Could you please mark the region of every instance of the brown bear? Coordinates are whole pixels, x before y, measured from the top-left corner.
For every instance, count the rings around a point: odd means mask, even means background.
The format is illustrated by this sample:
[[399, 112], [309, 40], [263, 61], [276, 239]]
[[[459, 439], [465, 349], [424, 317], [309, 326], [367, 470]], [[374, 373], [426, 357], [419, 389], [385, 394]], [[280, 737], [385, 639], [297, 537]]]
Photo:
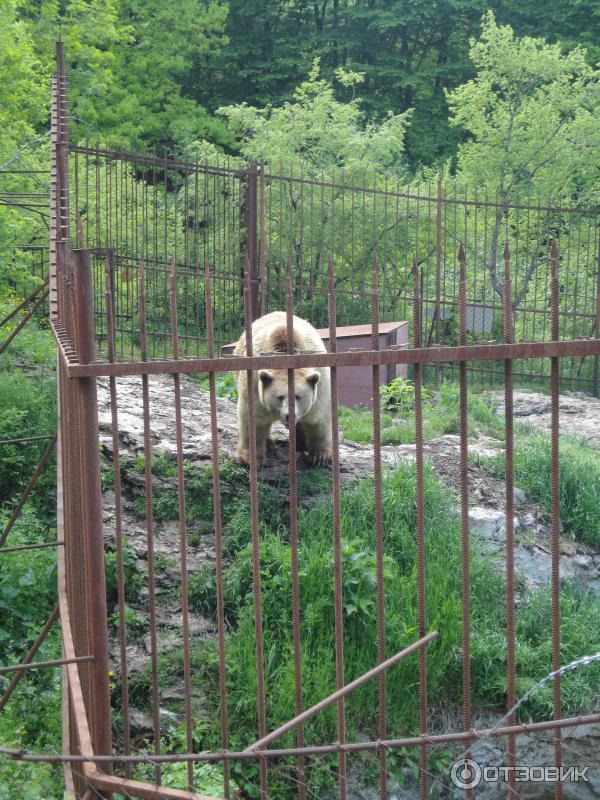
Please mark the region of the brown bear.
[[[308, 464], [319, 465], [329, 462], [331, 454], [330, 368], [302, 368], [294, 371], [295, 387], [295, 421], [297, 433], [297, 448], [305, 452]], [[290, 424], [288, 408], [288, 374], [286, 369], [260, 369], [253, 372], [254, 382], [257, 460], [265, 461], [271, 425], [279, 419], [286, 427]], [[272, 312], [256, 320], [252, 325], [253, 355], [270, 352], [287, 353], [287, 318], [285, 312]], [[243, 463], [249, 462], [248, 446], [247, 371], [237, 372], [239, 433], [238, 456]], [[316, 330], [307, 321], [293, 316], [293, 341], [295, 354], [310, 351], [326, 352], [325, 346]], [[234, 350], [236, 356], [246, 356], [246, 334], [242, 334]]]

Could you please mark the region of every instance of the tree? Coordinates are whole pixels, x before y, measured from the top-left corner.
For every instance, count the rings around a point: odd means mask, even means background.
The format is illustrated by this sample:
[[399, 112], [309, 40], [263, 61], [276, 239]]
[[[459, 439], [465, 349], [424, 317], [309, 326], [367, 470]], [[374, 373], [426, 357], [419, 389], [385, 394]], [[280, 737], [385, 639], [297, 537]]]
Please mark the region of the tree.
[[211, 116], [197, 101], [208, 81], [210, 65], [226, 41], [223, 31], [228, 7], [220, 0], [213, 0], [200, 4], [194, 0], [124, 0], [121, 6], [121, 18], [132, 31], [131, 41], [122, 44], [116, 51], [115, 79], [98, 123], [105, 139], [137, 146], [169, 146], [173, 142], [186, 145], [191, 139], [207, 138], [220, 145], [230, 145], [223, 124]]
[[38, 207], [38, 201], [31, 199], [29, 194], [44, 190], [46, 186], [38, 177], [15, 173], [14, 170], [42, 169], [48, 154], [46, 124], [49, 105], [49, 95], [46, 81], [50, 77], [36, 55], [33, 38], [24, 22], [18, 18], [16, 1], [8, 0], [0, 6], [0, 128], [2, 132], [0, 139], [0, 261], [0, 287], [20, 285], [30, 287], [31, 277], [27, 268], [28, 256], [14, 248], [34, 241], [44, 228], [42, 213]]
[[[451, 125], [462, 127], [469, 137], [458, 149], [458, 179], [472, 187], [489, 187], [498, 198], [488, 249], [484, 256], [494, 290], [501, 295], [502, 284], [498, 274], [500, 234], [511, 224], [510, 213], [502, 204], [539, 196], [569, 194], [583, 204], [591, 200], [600, 187], [596, 156], [600, 143], [600, 102], [598, 92], [598, 72], [587, 63], [584, 50], [577, 48], [563, 55], [559, 45], [549, 45], [543, 39], [517, 38], [510, 26], [499, 26], [491, 11], [483, 17], [481, 38], [471, 42], [470, 57], [476, 70], [475, 77], [447, 94]], [[558, 222], [549, 215], [541, 231], [534, 233], [538, 240], [530, 248], [531, 256], [519, 271], [519, 285], [516, 290], [515, 308], [526, 298], [530, 280], [537, 268], [550, 233]]]

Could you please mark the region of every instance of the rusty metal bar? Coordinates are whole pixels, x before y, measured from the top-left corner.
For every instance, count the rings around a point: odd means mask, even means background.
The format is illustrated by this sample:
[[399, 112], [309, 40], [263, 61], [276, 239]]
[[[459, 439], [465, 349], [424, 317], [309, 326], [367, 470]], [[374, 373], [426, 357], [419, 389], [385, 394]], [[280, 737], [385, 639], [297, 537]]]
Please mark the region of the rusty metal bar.
[[[186, 737], [186, 745], [189, 752], [193, 747], [191, 691], [190, 640], [189, 611], [189, 596], [187, 562], [187, 535], [182, 430], [181, 393], [180, 376], [176, 372], [173, 376], [173, 383], [175, 414], [176, 457], [177, 473], [178, 515], [181, 580], [181, 587], [183, 650], [184, 714]], [[173, 261], [171, 276], [170, 295], [171, 324], [173, 356], [176, 361], [179, 356], [178, 327], [176, 262]], [[188, 764], [188, 790], [193, 792], [193, 764]]]
[[5, 352], [5, 351], [18, 334], [32, 318], [38, 309], [46, 300], [48, 298], [49, 292], [45, 291], [42, 295], [27, 313], [19, 322], [11, 332], [9, 336], [0, 345], [0, 355]]
[[[289, 369], [287, 373], [289, 436], [288, 449], [288, 489], [291, 574], [292, 634], [294, 657], [295, 716], [303, 713], [300, 619], [300, 596], [298, 550], [298, 506], [296, 456], [297, 446], [296, 425], [295, 379], [294, 369]], [[288, 258], [287, 267], [286, 296], [286, 317], [287, 351], [291, 356], [295, 351], [291, 263]], [[299, 756], [297, 767], [298, 794], [299, 800], [305, 800], [305, 759]], [[296, 727], [295, 734], [297, 747], [304, 746], [304, 730], [301, 722]]]
[[258, 261], [259, 293], [260, 297], [259, 308], [259, 316], [266, 314], [266, 277], [265, 254], [265, 170], [264, 161], [261, 161], [259, 166], [260, 178], [259, 200]]
[[[560, 367], [558, 358], [551, 358], [551, 601], [552, 621], [551, 625], [552, 647], [552, 670], [556, 671], [560, 669], [560, 459], [559, 443], [560, 429], [559, 407]], [[553, 340], [558, 340], [560, 335], [559, 318], [558, 247], [553, 241], [551, 253], [551, 335]], [[557, 671], [552, 684], [553, 700], [553, 719], [561, 719], [561, 674]], [[554, 750], [555, 766], [560, 767], [562, 759], [561, 730], [557, 727], [554, 732]], [[555, 786], [555, 800], [561, 800], [563, 794], [561, 785], [558, 781]]]
[[246, 754], [263, 748], [297, 726], [299, 722], [304, 722], [313, 717], [325, 708], [350, 694], [355, 690], [395, 665], [408, 656], [417, 651], [422, 652], [427, 645], [439, 636], [438, 631], [433, 631], [405, 648], [338, 690], [284, 724], [266, 736], [262, 737], [242, 752]]
[[54, 434], [50, 434], [46, 435], [42, 435], [27, 437], [18, 438], [12, 439], [0, 440], [0, 446], [7, 445], [22, 444], [29, 443], [35, 441], [46, 441], [52, 438]]
[[[259, 737], [266, 736], [266, 723], [263, 628], [261, 589], [260, 558], [260, 533], [259, 524], [256, 433], [254, 371], [249, 368], [246, 372], [247, 388], [247, 413], [249, 474], [251, 509], [253, 594], [255, 625], [255, 641], [257, 688], [257, 710]], [[246, 355], [251, 358], [253, 351], [252, 324], [252, 302], [249, 265], [246, 260], [244, 296]], [[268, 800], [267, 774], [267, 766], [265, 760], [260, 760], [260, 792], [262, 800]]]
[[26, 307], [29, 303], [33, 301], [40, 292], [47, 286], [49, 279], [47, 275], [40, 284], [19, 304], [6, 316], [0, 321], [0, 328], [2, 328], [17, 314]]
[[[127, 636], [125, 610], [125, 577], [123, 551], [121, 468], [119, 440], [118, 406], [116, 378], [112, 375], [109, 379], [109, 389], [111, 413], [111, 432], [113, 452], [113, 481], [115, 509], [115, 536], [116, 560], [117, 599], [119, 622], [119, 655], [122, 713], [124, 749], [127, 755], [131, 752], [130, 741], [129, 694], [127, 658], [126, 648]], [[110, 259], [106, 257], [105, 266], [107, 274], [105, 282], [106, 288], [105, 296], [106, 302], [108, 349], [108, 357], [111, 362], [115, 354], [113, 297]], [[126, 765], [126, 777], [131, 777], [129, 765]]]
[[[415, 408], [415, 460], [416, 482], [415, 492], [416, 504], [416, 560], [417, 582], [418, 627], [419, 637], [425, 637], [426, 621], [425, 549], [424, 490], [424, 466], [422, 412], [422, 369], [420, 363], [416, 363], [414, 370]], [[427, 679], [426, 652], [422, 648], [419, 652], [419, 732], [423, 736], [427, 730]], [[413, 313], [413, 341], [415, 349], [421, 346], [420, 289], [419, 273], [415, 257], [413, 264], [413, 292], [414, 296]], [[420, 749], [420, 762], [419, 783], [421, 800], [427, 800], [428, 790], [427, 771], [427, 746], [424, 742]]]
[[[80, 750], [94, 756], [98, 756], [93, 747], [78, 668], [74, 663], [66, 664], [69, 694]], [[61, 550], [57, 554], [58, 592], [63, 648], [66, 658], [75, 659], [75, 648], [71, 625], [67, 593], [66, 560], [65, 553]], [[66, 533], [65, 499], [63, 482], [62, 433], [58, 444], [57, 460], [57, 534], [63, 538]], [[83, 768], [86, 773], [93, 769], [92, 764], [86, 763], [89, 759], [82, 759], [84, 763]], [[68, 754], [65, 761], [79, 760], [75, 754]], [[63, 411], [59, 405], [59, 415]], [[109, 760], [109, 755], [103, 756]]]
[[49, 461], [55, 446], [57, 439], [57, 434], [54, 434], [47, 445], [37, 466], [25, 489], [14, 508], [3, 532], [0, 536], [0, 549], [2, 548], [9, 534], [20, 514], [28, 498], [35, 487], [40, 476], [44, 471]]
[[[57, 604], [44, 624], [38, 635], [23, 660], [22, 665], [26, 665], [30, 663], [44, 641], [48, 633], [59, 616], [59, 609]], [[0, 711], [4, 708], [17, 686], [24, 672], [19, 670], [8, 685], [0, 698]]]
[[[221, 747], [226, 750], [229, 746], [226, 674], [225, 631], [223, 571], [223, 549], [221, 507], [217, 405], [215, 373], [209, 372], [209, 387], [211, 430], [211, 458], [213, 482], [213, 516], [215, 531], [215, 571], [217, 618], [217, 636], [219, 659], [219, 686]], [[209, 261], [205, 261], [205, 305], [207, 336], [207, 354], [210, 359], [214, 356], [213, 319]], [[224, 793], [226, 800], [231, 798], [229, 761], [224, 761], [223, 766]]]
[[[92, 688], [90, 713], [92, 737], [96, 753], [112, 752], [110, 709], [110, 695], [108, 679], [108, 641], [102, 505], [98, 436], [98, 416], [96, 380], [84, 377], [78, 380], [77, 391], [81, 421], [80, 429], [81, 483], [83, 505], [82, 512], [83, 534], [86, 541], [88, 560], [87, 591], [91, 653], [95, 656], [90, 672], [90, 680]], [[76, 338], [79, 357], [82, 363], [93, 361], [95, 356], [93, 290], [90, 253], [84, 249], [71, 250], [74, 273], [74, 289], [76, 324]]]
[[482, 361], [514, 360], [524, 358], [541, 358], [590, 355], [600, 354], [600, 340], [563, 340], [556, 342], [522, 342], [511, 344], [491, 344], [444, 347], [414, 348], [405, 350], [351, 351], [332, 353], [299, 354], [292, 356], [282, 354], [246, 357], [192, 358], [175, 361], [168, 359], [142, 362], [132, 361], [109, 363], [79, 364], [66, 362], [67, 377], [142, 375], [179, 373], [243, 371], [261, 369], [298, 369], [304, 367], [346, 367], [379, 364], [428, 364], [456, 362], [461, 360]]
[[[516, 658], [515, 643], [516, 639], [515, 616], [514, 557], [515, 542], [514, 537], [514, 470], [513, 466], [514, 444], [513, 421], [513, 361], [507, 358], [504, 363], [505, 443], [505, 516], [506, 590], [507, 690], [507, 703], [509, 724], [514, 724], [515, 716], [513, 709], [516, 703]], [[513, 340], [512, 293], [510, 271], [510, 252], [507, 242], [504, 248], [504, 272], [503, 295], [504, 306], [503, 321], [503, 336], [505, 344], [510, 344]], [[507, 746], [508, 766], [513, 768], [516, 762], [515, 737], [509, 734]], [[508, 787], [509, 795], [516, 796], [517, 792], [513, 770], [509, 774]]]
[[94, 655], [88, 655], [84, 656], [79, 656], [71, 658], [56, 659], [44, 661], [23, 663], [7, 667], [0, 667], [0, 675], [7, 674], [14, 672], [23, 672], [31, 669], [46, 668], [74, 664], [90, 662], [96, 661]]
[[[372, 370], [373, 457], [374, 497], [374, 523], [376, 562], [377, 659], [380, 664], [385, 661], [385, 600], [382, 479], [381, 452], [380, 368], [378, 364], [373, 364]], [[374, 254], [371, 265], [371, 346], [374, 351], [379, 350], [379, 322], [377, 262]], [[381, 740], [386, 738], [387, 723], [386, 718], [386, 679], [385, 672], [380, 672], [378, 682], [378, 736]], [[380, 794], [382, 798], [387, 798], [387, 752], [383, 749], [379, 752]]]
[[[269, 750], [227, 751], [206, 753], [178, 754], [160, 755], [152, 758], [152, 763], [175, 763], [188, 761], [212, 763], [222, 761], [241, 761], [249, 759], [257, 760], [295, 757], [301, 755], [312, 757], [343, 753], [377, 752], [380, 748], [395, 749], [414, 747], [419, 747], [424, 744], [434, 747], [450, 744], [460, 744], [471, 740], [504, 737], [511, 735], [533, 734], [557, 728], [563, 729], [600, 723], [600, 713], [534, 723], [523, 723], [512, 726], [505, 726], [442, 734], [430, 734], [422, 736], [350, 743], [338, 743], [299, 748], [285, 748]], [[148, 756], [124, 756], [116, 754], [109, 756], [95, 756], [90, 748], [80, 755], [58, 754], [28, 753], [10, 748], [0, 747], [0, 754], [15, 759], [32, 762], [62, 763], [70, 761], [87, 764], [120, 763], [148, 763]]]
[[244, 222], [246, 229], [246, 267], [248, 271], [251, 300], [252, 320], [256, 319], [259, 315], [259, 277], [257, 267], [257, 165], [252, 162], [248, 164], [246, 175], [246, 186], [244, 204]]
[[[468, 732], [472, 726], [471, 709], [470, 631], [470, 552], [468, 462], [468, 407], [467, 362], [462, 360], [459, 364], [460, 422], [460, 502], [461, 524], [461, 589], [462, 611], [462, 676], [463, 698], [463, 729]], [[460, 273], [459, 278], [459, 344], [464, 347], [467, 343], [466, 320], [467, 309], [466, 298], [466, 276], [465, 251], [461, 242], [458, 256]], [[472, 797], [472, 790], [469, 786], [466, 791], [467, 798]], [[471, 741], [467, 741], [467, 757], [469, 757], [468, 748]]]
[[64, 541], [53, 541], [49, 542], [37, 543], [7, 548], [0, 548], [0, 553], [1, 555], [18, 552], [34, 550], [60, 546], [64, 546]]
[[[151, 648], [152, 696], [152, 710], [154, 734], [154, 751], [157, 756], [161, 751], [161, 738], [159, 704], [158, 665], [158, 644], [156, 614], [156, 588], [154, 560], [152, 469], [152, 451], [150, 429], [149, 375], [142, 374], [142, 392], [144, 439], [144, 472], [145, 494], [146, 536], [147, 549], [149, 608]], [[139, 290], [140, 326], [141, 331], [140, 342], [141, 357], [144, 362], [147, 358], [146, 313], [145, 263], [140, 264]], [[161, 783], [161, 772], [160, 765], [156, 765], [156, 782]]]
[[[600, 339], [600, 234], [597, 245], [598, 249], [596, 262], [597, 266], [596, 275], [596, 292], [595, 309], [594, 332], [594, 337]], [[594, 358], [593, 379], [593, 391], [595, 396], [599, 398], [600, 386], [599, 378], [600, 374], [600, 358], [597, 353]]]
[[171, 788], [166, 786], [121, 778], [117, 776], [111, 776], [96, 772], [89, 776], [88, 782], [99, 789], [122, 793], [129, 797], [141, 798], [139, 800], [216, 800], [206, 795]]
[[[332, 484], [333, 530], [334, 604], [335, 652], [336, 687], [340, 691], [344, 685], [343, 596], [341, 526], [340, 467], [339, 450], [338, 393], [337, 366], [331, 366], [330, 371], [331, 394], [330, 403], [332, 430]], [[328, 300], [329, 322], [329, 348], [331, 353], [337, 353], [336, 306], [333, 267], [331, 256], [328, 261]], [[341, 695], [337, 702], [337, 729], [338, 741], [343, 745], [346, 740], [345, 700]], [[338, 756], [338, 784], [340, 800], [346, 800], [346, 753], [341, 749]]]
[[[441, 331], [440, 327], [441, 275], [442, 241], [441, 237], [442, 229], [442, 187], [441, 178], [438, 178], [436, 189], [436, 264], [435, 287], [435, 301], [434, 316], [432, 322], [432, 332], [435, 326], [435, 332], [436, 342], [440, 342], [441, 338], [440, 335]], [[435, 385], [438, 386], [440, 379], [440, 366], [436, 363], [435, 370]]]

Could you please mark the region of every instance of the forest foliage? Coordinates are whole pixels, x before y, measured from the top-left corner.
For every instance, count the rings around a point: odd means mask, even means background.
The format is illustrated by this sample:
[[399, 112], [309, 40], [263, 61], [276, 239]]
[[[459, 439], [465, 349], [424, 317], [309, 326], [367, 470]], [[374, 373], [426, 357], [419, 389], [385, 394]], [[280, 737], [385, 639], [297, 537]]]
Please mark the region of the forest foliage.
[[69, 77], [70, 136], [139, 151], [167, 150], [214, 158], [220, 153], [239, 158], [261, 158], [315, 175], [340, 167], [348, 178], [360, 170], [404, 182], [454, 176], [460, 185], [497, 191], [501, 199], [562, 192], [583, 205], [595, 203], [600, 181], [596, 161], [600, 136], [597, 59], [600, 55], [593, 33], [600, 25], [591, 2], [547, 3], [545, 9], [508, 2], [492, 4], [493, 12], [478, 0], [425, 3], [394, 0], [246, 2], [144, 0], [6, 0], [0, 8], [0, 121], [4, 130], [0, 147], [0, 261], [4, 291], [29, 270], [30, 256], [13, 248], [45, 240], [48, 223], [30, 200], [25, 209], [10, 202], [10, 192], [31, 193], [47, 189], [47, 178], [10, 171], [49, 168], [49, 87], [56, 38], [64, 39]]

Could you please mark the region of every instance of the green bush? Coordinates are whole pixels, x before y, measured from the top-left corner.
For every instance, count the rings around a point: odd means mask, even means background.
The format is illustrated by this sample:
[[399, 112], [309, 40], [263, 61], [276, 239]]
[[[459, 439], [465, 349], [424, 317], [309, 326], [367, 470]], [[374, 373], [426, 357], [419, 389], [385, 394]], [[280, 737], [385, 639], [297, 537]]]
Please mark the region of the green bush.
[[[25, 373], [6, 370], [0, 372], [0, 439], [9, 439], [55, 433], [56, 425], [56, 386], [54, 376], [42, 373], [29, 376]], [[0, 504], [11, 504], [24, 488], [37, 466], [47, 441], [6, 445], [0, 446]], [[36, 508], [45, 520], [50, 521], [55, 510], [55, 457], [53, 456], [31, 497]]]
[[[386, 385], [380, 386], [380, 399], [382, 408], [392, 411], [398, 411], [400, 412], [412, 410], [415, 405], [415, 386], [408, 380], [399, 376]], [[422, 389], [422, 399], [429, 399], [431, 396], [427, 390]]]
[[[462, 696], [460, 523], [455, 511], [456, 500], [427, 467], [425, 474], [426, 602], [427, 630], [439, 630], [440, 638], [428, 647], [428, 692], [430, 704], [460, 705]], [[332, 524], [332, 508], [328, 497], [299, 512], [299, 562], [303, 699], [306, 707], [335, 690]], [[368, 479], [342, 493], [342, 554], [345, 682], [369, 670], [376, 662], [376, 562], [373, 531], [373, 482]], [[383, 496], [386, 651], [389, 656], [418, 638], [415, 535], [416, 515], [414, 466], [405, 465], [384, 474]], [[268, 727], [272, 729], [294, 715], [294, 666], [291, 624], [291, 557], [286, 525], [269, 525], [269, 517], [261, 518], [260, 558]], [[227, 640], [227, 675], [232, 747], [246, 747], [256, 736], [256, 672], [252, 550], [248, 540], [232, 552], [224, 574], [226, 619], [231, 631]], [[500, 568], [474, 550], [471, 555], [472, 683], [474, 709], [504, 708], [506, 701], [505, 589]], [[545, 586], [522, 600], [517, 611], [517, 688], [521, 695], [551, 670], [551, 637], [549, 591]], [[561, 593], [562, 662], [600, 650], [594, 631], [600, 630], [600, 601], [565, 583]], [[394, 667], [387, 675], [387, 703], [389, 730], [418, 731], [418, 666], [414, 656]], [[377, 682], [373, 681], [346, 698], [348, 736], [377, 735]], [[578, 713], [591, 707], [600, 672], [599, 665], [564, 678], [564, 713]], [[305, 725], [305, 740], [308, 745], [336, 739], [335, 708], [328, 708]], [[543, 686], [520, 710], [521, 720], [551, 718], [551, 691]], [[214, 610], [214, 571], [211, 567], [198, 580], [198, 600], [203, 610]], [[195, 676], [200, 685], [215, 684], [216, 652], [212, 642], [214, 655]], [[241, 787], [256, 783], [256, 764], [239, 766], [235, 776]], [[318, 767], [310, 772], [311, 789], [326, 792], [327, 774]], [[217, 746], [217, 730], [207, 731], [203, 746]], [[280, 747], [293, 744], [292, 734], [279, 740]]]

